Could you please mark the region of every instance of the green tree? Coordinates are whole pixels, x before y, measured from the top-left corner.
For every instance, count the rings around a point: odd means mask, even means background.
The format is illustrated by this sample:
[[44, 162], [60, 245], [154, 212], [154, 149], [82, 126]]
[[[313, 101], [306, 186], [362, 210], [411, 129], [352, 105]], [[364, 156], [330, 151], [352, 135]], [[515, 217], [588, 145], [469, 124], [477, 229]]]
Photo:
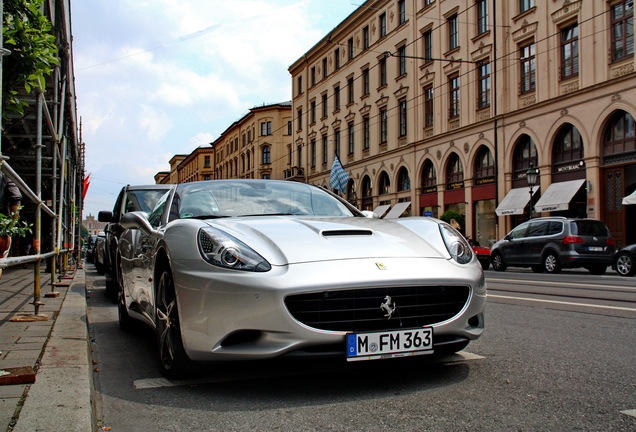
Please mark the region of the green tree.
[[45, 89], [45, 77], [51, 74], [54, 65], [59, 64], [55, 37], [51, 32], [51, 24], [42, 11], [43, 0], [3, 0], [3, 43], [5, 48], [12, 52], [3, 58], [2, 67], [3, 82], [2, 89], [3, 117], [8, 112], [23, 114], [27, 103], [19, 96], [24, 93], [29, 94], [33, 88]]
[[440, 219], [450, 224], [451, 224], [451, 220], [453, 219], [460, 225], [460, 229], [459, 229], [463, 234], [465, 227], [465, 220], [464, 216], [457, 212], [452, 210], [447, 210], [447, 211], [443, 213], [440, 217]]

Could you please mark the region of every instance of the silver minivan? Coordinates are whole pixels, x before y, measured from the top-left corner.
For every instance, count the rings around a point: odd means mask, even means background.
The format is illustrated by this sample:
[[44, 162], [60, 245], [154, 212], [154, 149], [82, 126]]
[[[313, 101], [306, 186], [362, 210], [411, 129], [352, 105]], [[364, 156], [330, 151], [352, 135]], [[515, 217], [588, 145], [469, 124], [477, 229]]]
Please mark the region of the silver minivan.
[[592, 219], [579, 219], [559, 217], [543, 217], [529, 220], [517, 226], [491, 248], [491, 263], [494, 270], [499, 271], [505, 271], [508, 266], [529, 267], [536, 273], [558, 273], [563, 268], [585, 267], [593, 274], [600, 275], [606, 273], [607, 267], [611, 265], [615, 249], [615, 242], [608, 228], [603, 222]]

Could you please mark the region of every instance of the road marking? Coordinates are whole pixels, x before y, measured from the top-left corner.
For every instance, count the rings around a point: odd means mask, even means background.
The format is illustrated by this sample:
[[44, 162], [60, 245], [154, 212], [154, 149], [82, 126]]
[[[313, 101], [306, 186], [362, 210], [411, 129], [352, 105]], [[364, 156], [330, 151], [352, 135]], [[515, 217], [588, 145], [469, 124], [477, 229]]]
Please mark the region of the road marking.
[[563, 282], [545, 281], [528, 280], [520, 279], [505, 279], [491, 278], [487, 277], [486, 280], [488, 282], [499, 282], [518, 283], [536, 285], [543, 285], [547, 284], [556, 286], [560, 286], [577, 287], [579, 288], [583, 287], [598, 288], [619, 289], [636, 290], [636, 288], [630, 286], [614, 285], [609, 285], [582, 283]]
[[[243, 377], [223, 378], [219, 378], [207, 377], [199, 379], [177, 380], [171, 380], [164, 378], [156, 378], [142, 379], [133, 381], [133, 385], [136, 390], [154, 389], [154, 388], [183, 386], [207, 384], [221, 383], [225, 382], [238, 381], [255, 378], [262, 378], [262, 376], [257, 377], [253, 376]], [[429, 363], [434, 364], [452, 364], [483, 359], [486, 357], [464, 351], [462, 351], [456, 354], [440, 357]], [[290, 373], [276, 374], [281, 376], [292, 375], [301, 375], [305, 372], [298, 372], [296, 373]]]
[[636, 409], [632, 409], [634, 410], [629, 410], [621, 411], [621, 413], [629, 416], [636, 417]]
[[538, 299], [522, 297], [507, 296], [488, 294], [487, 297], [528, 301], [535, 302], [547, 303], [556, 304], [577, 306], [594, 308], [615, 310], [636, 312], [636, 308], [631, 308], [612, 306], [602, 305], [560, 301], [543, 299]]

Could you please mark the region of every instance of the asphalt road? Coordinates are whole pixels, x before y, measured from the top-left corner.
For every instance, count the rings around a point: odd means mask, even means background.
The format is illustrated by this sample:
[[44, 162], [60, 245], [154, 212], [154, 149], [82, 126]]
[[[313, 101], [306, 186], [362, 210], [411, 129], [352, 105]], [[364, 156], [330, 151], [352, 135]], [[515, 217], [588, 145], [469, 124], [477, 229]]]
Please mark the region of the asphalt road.
[[525, 271], [486, 272], [489, 290], [485, 335], [469, 345], [463, 355], [443, 358], [430, 357], [351, 363], [339, 361], [287, 361], [208, 365], [200, 373], [200, 378], [184, 382], [170, 382], [160, 377], [155, 361], [154, 334], [142, 327], [129, 334], [118, 329], [116, 306], [104, 297], [104, 279], [88, 265], [86, 276], [89, 293], [89, 315], [99, 429], [109, 426], [111, 431], [412, 431], [632, 431], [636, 430], [636, 278], [621, 278], [615, 275], [593, 276], [585, 272], [570, 272], [557, 275], [539, 275]]

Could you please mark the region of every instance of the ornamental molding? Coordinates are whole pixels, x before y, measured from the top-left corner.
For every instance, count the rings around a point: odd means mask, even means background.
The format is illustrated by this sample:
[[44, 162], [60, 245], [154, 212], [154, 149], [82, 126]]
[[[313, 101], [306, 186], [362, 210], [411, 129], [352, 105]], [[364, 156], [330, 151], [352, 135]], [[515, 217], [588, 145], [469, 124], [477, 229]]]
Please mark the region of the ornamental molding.
[[527, 38], [536, 34], [538, 27], [538, 22], [530, 23], [529, 24], [525, 19], [520, 30], [512, 32], [513, 41], [518, 42], [523, 39]]
[[557, 25], [565, 21], [578, 15], [582, 5], [582, 1], [580, 0], [572, 2], [573, 1], [565, 0], [562, 7], [551, 15], [553, 23]]

